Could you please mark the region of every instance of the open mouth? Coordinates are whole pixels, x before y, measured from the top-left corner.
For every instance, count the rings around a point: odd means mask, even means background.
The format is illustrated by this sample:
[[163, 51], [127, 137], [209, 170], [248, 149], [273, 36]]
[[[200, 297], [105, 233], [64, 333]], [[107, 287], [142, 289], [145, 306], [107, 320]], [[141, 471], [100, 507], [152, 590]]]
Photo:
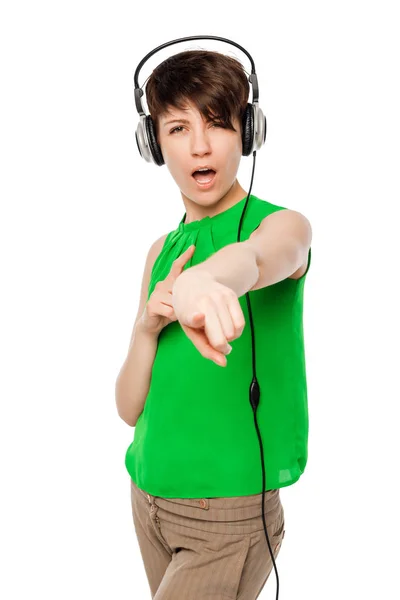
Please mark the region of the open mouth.
[[214, 180], [217, 172], [212, 169], [206, 169], [208, 170], [194, 171], [192, 174], [192, 176], [200, 187], [207, 187], [211, 186]]

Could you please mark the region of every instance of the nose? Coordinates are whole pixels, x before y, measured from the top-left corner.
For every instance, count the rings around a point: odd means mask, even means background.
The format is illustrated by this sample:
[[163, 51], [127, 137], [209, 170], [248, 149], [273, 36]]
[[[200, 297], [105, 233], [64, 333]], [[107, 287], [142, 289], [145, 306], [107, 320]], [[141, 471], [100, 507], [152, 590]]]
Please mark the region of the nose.
[[192, 129], [191, 144], [191, 153], [194, 155], [198, 155], [202, 156], [211, 152], [211, 145], [208, 133], [206, 128], [201, 126]]

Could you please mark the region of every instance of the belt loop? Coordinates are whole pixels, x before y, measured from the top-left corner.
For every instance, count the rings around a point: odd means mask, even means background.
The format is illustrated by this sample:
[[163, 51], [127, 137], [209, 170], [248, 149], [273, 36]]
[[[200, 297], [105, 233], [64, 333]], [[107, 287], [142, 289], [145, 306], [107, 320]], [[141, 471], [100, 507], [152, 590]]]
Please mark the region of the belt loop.
[[207, 510], [209, 509], [209, 505], [208, 498], [203, 498], [199, 500], [200, 507]]

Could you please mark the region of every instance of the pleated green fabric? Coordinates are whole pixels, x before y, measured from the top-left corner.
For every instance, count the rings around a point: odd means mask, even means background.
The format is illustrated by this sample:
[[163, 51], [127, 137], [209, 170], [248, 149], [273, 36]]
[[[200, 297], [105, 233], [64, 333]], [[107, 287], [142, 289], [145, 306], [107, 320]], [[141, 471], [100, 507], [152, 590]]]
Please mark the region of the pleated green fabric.
[[[144, 408], [137, 421], [132, 442], [126, 451], [125, 462], [128, 473], [137, 486], [152, 495], [173, 498], [227, 497], [257, 494], [262, 491], [262, 471], [260, 447], [249, 397], [249, 390], [252, 377], [252, 340], [245, 294], [239, 300], [246, 322], [242, 335], [230, 343], [233, 349], [227, 357], [227, 367], [222, 367], [203, 357], [187, 337], [178, 321], [171, 323], [162, 330], [159, 336], [150, 385]], [[288, 486], [296, 482], [304, 471], [307, 462], [308, 422], [307, 390], [303, 325], [303, 298], [304, 284], [311, 260], [311, 248], [306, 273], [298, 280], [288, 278], [273, 285], [249, 292], [255, 329], [256, 371], [261, 393], [256, 415], [262, 438], [266, 478], [265, 490]], [[224, 246], [236, 242], [239, 223], [247, 197], [219, 214], [185, 224], [182, 220], [176, 229], [168, 234], [153, 267], [148, 292], [149, 298], [157, 282], [166, 278], [174, 260], [193, 244], [197, 247], [191, 260], [186, 263], [185, 269], [202, 262]], [[242, 224], [240, 241], [246, 240], [268, 214], [285, 209], [251, 194]]]

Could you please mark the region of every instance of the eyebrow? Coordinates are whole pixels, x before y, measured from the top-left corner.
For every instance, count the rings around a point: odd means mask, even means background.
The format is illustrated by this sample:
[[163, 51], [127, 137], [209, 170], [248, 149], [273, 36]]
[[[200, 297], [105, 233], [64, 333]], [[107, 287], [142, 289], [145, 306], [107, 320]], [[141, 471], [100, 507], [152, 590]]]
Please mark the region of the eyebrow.
[[[164, 123], [164, 126], [174, 123], [179, 123], [190, 124], [190, 121], [186, 119], [182, 118], [180, 119], [175, 119], [168, 121]], [[216, 117], [212, 117], [211, 120], [219, 120], [219, 117], [215, 116]]]
[[191, 122], [190, 121], [186, 119], [175, 119], [164, 123], [164, 127], [165, 126], [169, 124], [176, 123], [183, 123], [187, 124]]

